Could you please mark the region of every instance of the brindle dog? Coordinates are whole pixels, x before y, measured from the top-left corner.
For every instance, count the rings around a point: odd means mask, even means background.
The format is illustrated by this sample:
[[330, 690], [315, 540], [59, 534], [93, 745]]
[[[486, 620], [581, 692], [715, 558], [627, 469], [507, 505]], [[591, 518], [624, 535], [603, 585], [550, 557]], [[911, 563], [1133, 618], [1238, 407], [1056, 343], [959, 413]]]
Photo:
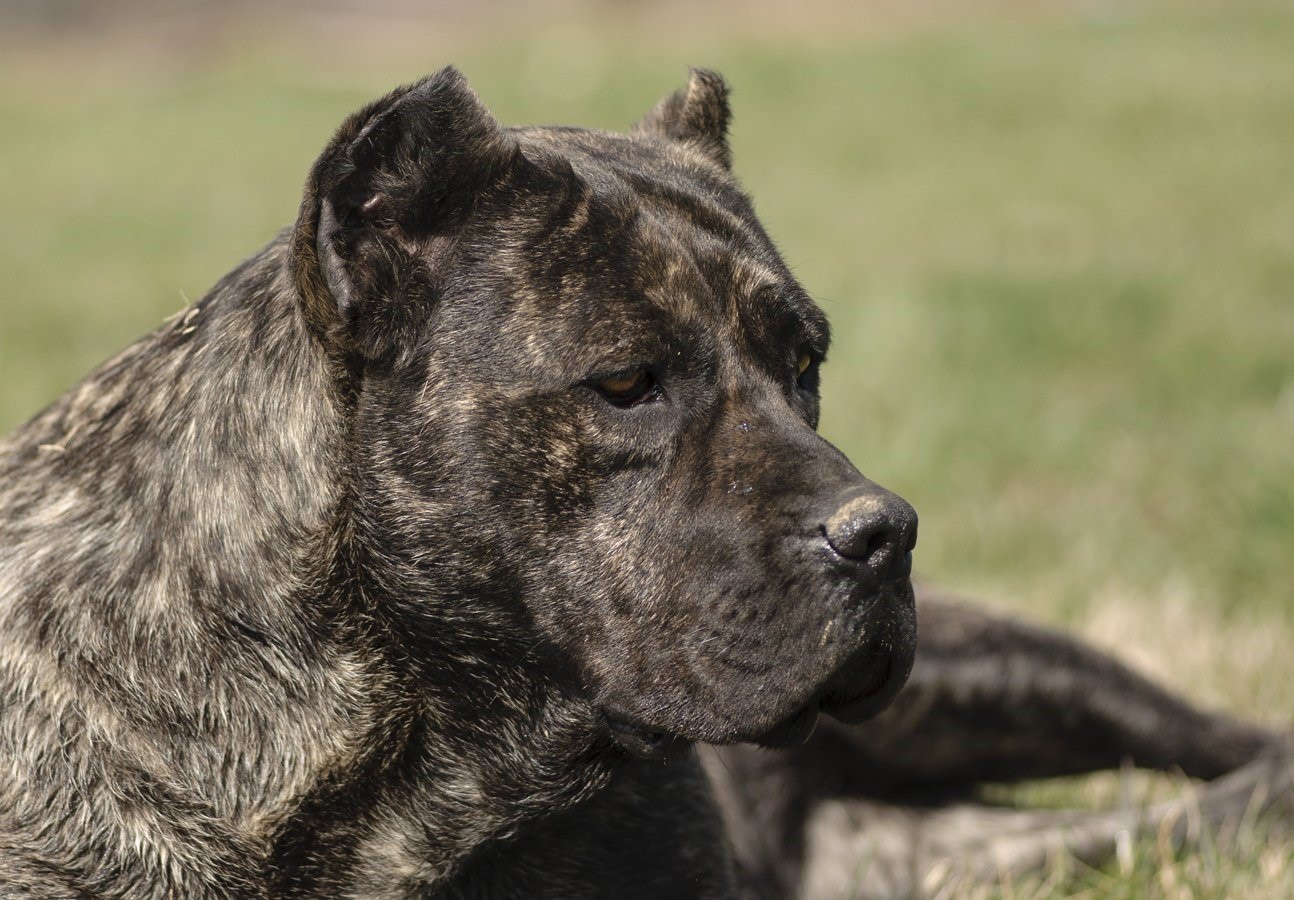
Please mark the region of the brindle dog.
[[[910, 571], [917, 518], [907, 503], [871, 483], [815, 432], [827, 323], [774, 250], [729, 171], [726, 88], [703, 70], [626, 135], [561, 128], [501, 129], [458, 73], [449, 69], [371, 104], [345, 122], [311, 171], [297, 222], [189, 309], [112, 360], [0, 444], [0, 873], [6, 897], [702, 897], [911, 890], [938, 856], [890, 853], [852, 819], [864, 797], [904, 799], [905, 791], [1111, 765], [1124, 756], [1211, 777], [1257, 757], [1276, 740], [1262, 731], [1196, 712], [1075, 644], [949, 607], [925, 604], [922, 658], [904, 705], [871, 726], [812, 730], [821, 711], [846, 724], [879, 714], [908, 677], [917, 643]], [[1277, 769], [1271, 765], [1210, 806], [1227, 813]], [[693, 744], [727, 745], [709, 775]], [[781, 756], [734, 745], [798, 746]], [[912, 810], [939, 836], [938, 813]]]

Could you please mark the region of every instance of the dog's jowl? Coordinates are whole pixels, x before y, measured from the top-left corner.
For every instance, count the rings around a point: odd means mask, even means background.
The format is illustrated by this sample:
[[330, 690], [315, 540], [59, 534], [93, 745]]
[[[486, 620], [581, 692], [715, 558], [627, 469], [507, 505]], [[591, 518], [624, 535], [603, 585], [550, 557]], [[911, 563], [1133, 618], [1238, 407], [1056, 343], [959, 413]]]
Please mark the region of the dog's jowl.
[[311, 171], [296, 224], [225, 278], [202, 300], [112, 360], [0, 444], [0, 873], [6, 896], [224, 896], [725, 897], [735, 890], [721, 827], [692, 750], [693, 743], [795, 745], [810, 735], [820, 713], [857, 722], [883, 709], [908, 676], [916, 644], [910, 568], [917, 518], [907, 503], [868, 481], [816, 432], [818, 371], [829, 341], [823, 315], [785, 268], [728, 169], [726, 92], [717, 76], [700, 71], [627, 134], [498, 126], [458, 73], [448, 70], [375, 102], [346, 121]]

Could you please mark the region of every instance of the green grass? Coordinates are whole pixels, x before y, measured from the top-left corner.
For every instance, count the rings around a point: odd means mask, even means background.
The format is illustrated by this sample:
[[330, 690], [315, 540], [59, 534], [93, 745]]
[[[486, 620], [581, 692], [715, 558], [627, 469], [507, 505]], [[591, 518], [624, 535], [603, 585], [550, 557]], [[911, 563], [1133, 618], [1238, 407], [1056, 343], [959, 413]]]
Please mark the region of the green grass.
[[[600, 12], [580, 28], [508, 21], [419, 38], [386, 29], [349, 55], [291, 34], [205, 43], [201, 52], [146, 55], [122, 71], [111, 49], [0, 54], [0, 136], [0, 430], [20, 422], [104, 357], [203, 290], [294, 216], [299, 186], [314, 154], [346, 112], [385, 88], [451, 60], [460, 64], [505, 122], [549, 121], [623, 127], [684, 78], [688, 62], [719, 67], [734, 85], [736, 165], [794, 270], [832, 316], [836, 338], [826, 372], [824, 430], [870, 475], [908, 497], [923, 515], [918, 567], [926, 578], [1080, 630], [1202, 699], [1280, 723], [1294, 710], [1294, 596], [1294, 104], [1294, 8], [1237, 2], [1051, 6], [1048, 13], [987, 12], [855, 28], [803, 25], [784, 34], [763, 19], [734, 30], [717, 14], [694, 27]], [[1210, 897], [1236, 893], [1275, 864], [1289, 884], [1289, 847], [1255, 843], [1253, 852], [1165, 888], [1166, 862], [1148, 847], [1140, 867], [1046, 882], [1041, 895], [1182, 896], [1188, 882]]]

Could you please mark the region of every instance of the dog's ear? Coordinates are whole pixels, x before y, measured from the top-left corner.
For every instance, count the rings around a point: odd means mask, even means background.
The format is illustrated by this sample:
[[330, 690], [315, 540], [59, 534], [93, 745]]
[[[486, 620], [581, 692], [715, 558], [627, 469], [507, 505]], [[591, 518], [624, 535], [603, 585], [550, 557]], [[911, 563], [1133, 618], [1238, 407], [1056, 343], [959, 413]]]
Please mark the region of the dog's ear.
[[732, 166], [727, 136], [730, 119], [729, 92], [727, 84], [719, 74], [706, 69], [692, 68], [688, 86], [664, 99], [634, 127], [634, 131], [655, 134], [694, 146], [727, 170]]
[[519, 158], [517, 141], [500, 127], [461, 74], [451, 66], [413, 85], [398, 89], [360, 110], [344, 122], [311, 171], [292, 241], [292, 267], [310, 322], [331, 344], [373, 355], [414, 320], [434, 289], [436, 256], [444, 256], [456, 230], [469, 218], [481, 195], [503, 180]]

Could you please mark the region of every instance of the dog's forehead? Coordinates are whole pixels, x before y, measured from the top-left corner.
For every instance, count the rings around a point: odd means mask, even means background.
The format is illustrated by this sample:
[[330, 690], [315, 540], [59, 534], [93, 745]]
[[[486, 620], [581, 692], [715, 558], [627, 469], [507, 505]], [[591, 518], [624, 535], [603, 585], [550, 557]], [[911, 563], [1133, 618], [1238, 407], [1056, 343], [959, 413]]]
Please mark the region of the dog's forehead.
[[644, 135], [615, 133], [565, 127], [515, 128], [525, 154], [540, 167], [578, 186], [582, 207], [581, 220], [598, 219], [606, 253], [632, 255], [642, 299], [677, 319], [746, 336], [760, 330], [791, 337], [824, 351], [829, 338], [825, 316], [793, 277], [753, 212], [753, 206], [732, 175], [689, 146]]

